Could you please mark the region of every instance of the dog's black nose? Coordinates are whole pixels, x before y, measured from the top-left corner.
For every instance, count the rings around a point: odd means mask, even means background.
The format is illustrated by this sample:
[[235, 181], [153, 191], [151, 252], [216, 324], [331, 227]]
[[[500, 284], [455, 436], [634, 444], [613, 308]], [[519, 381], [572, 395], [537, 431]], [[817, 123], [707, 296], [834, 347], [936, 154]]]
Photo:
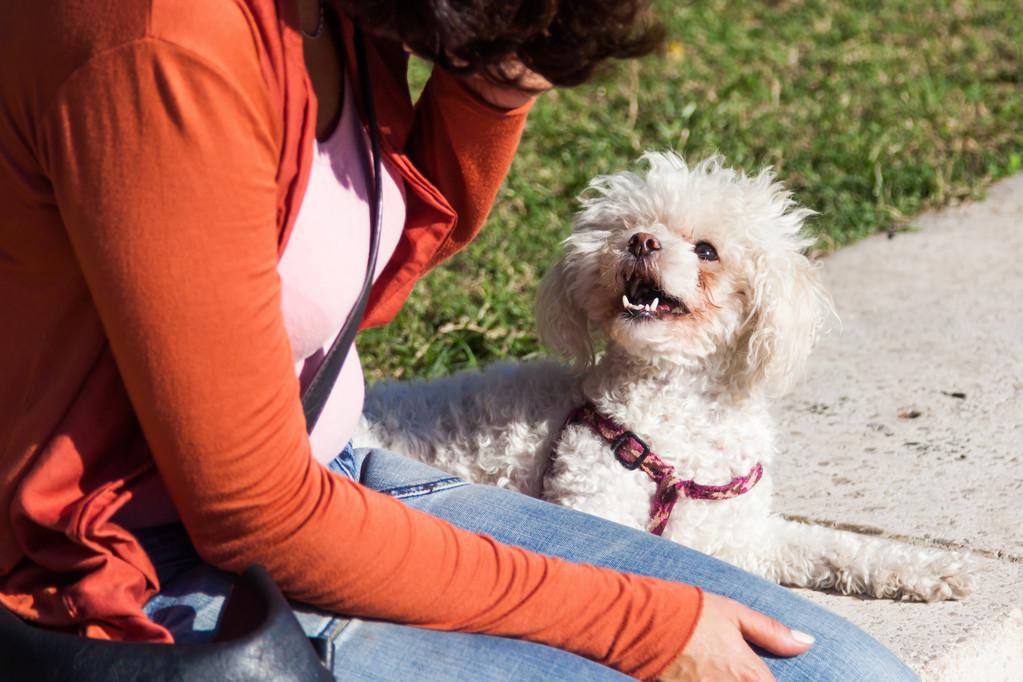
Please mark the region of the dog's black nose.
[[661, 244], [654, 235], [644, 232], [636, 232], [630, 239], [628, 245], [628, 249], [632, 255], [638, 258], [647, 256], [661, 249]]

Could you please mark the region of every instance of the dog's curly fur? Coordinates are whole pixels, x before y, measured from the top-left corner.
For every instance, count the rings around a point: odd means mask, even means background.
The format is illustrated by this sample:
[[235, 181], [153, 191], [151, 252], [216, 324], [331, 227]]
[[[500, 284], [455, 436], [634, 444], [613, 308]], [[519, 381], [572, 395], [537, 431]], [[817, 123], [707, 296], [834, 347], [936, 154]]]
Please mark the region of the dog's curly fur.
[[510, 488], [637, 528], [646, 527], [654, 485], [642, 471], [627, 471], [612, 457], [608, 445], [582, 425], [563, 426], [567, 414], [586, 401], [639, 435], [684, 478], [718, 485], [747, 473], [757, 461], [765, 465], [765, 478], [749, 493], [724, 501], [680, 499], [663, 536], [784, 584], [882, 597], [932, 601], [964, 596], [972, 588], [967, 557], [789, 521], [770, 513], [771, 462], [775, 449], [769, 401], [787, 390], [798, 376], [831, 306], [814, 264], [802, 254], [811, 242], [801, 229], [811, 211], [797, 206], [768, 170], [751, 177], [725, 166], [719, 156], [689, 166], [675, 153], [647, 153], [645, 174], [627, 172], [595, 178], [585, 194], [562, 258], [542, 281], [536, 310], [542, 339], [549, 349], [572, 364], [547, 361], [496, 365], [480, 373], [465, 373], [430, 382], [384, 383], [371, 388], [356, 444], [388, 447], [474, 481]]

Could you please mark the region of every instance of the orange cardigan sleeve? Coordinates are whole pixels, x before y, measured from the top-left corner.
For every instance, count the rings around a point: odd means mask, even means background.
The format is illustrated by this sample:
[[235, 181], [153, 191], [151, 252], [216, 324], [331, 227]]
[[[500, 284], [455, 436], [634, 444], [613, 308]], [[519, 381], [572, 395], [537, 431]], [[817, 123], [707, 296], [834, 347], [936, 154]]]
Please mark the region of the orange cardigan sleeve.
[[254, 562], [262, 563], [289, 597], [337, 612], [421, 626], [523, 638], [567, 649], [643, 678], [657, 674], [684, 645], [699, 613], [700, 597], [696, 588], [545, 557], [466, 532], [325, 470], [311, 456], [280, 306], [274, 180], [280, 135], [254, 59], [221, 63], [162, 38], [145, 37], [93, 56], [63, 84], [40, 122], [39, 151], [71, 243], [157, 467], [200, 555], [213, 565], [235, 572]]
[[440, 68], [435, 68], [416, 105], [415, 120], [409, 143], [409, 155], [457, 212], [457, 221], [454, 229], [430, 261], [430, 268], [467, 245], [477, 234], [485, 221], [499, 189], [510, 167], [533, 102], [508, 110], [499, 109], [482, 101], [456, 78]]
[[[415, 282], [426, 272], [468, 244], [481, 229], [514, 157], [532, 102], [509, 111], [486, 104], [455, 77], [435, 67], [413, 111], [406, 82], [395, 83], [395, 74], [404, 74], [408, 56], [396, 45], [381, 45], [377, 55], [382, 65], [374, 80], [381, 123], [401, 149], [391, 160], [411, 165], [411, 173], [406, 175], [409, 198], [406, 231], [382, 277], [375, 284], [362, 327], [378, 326], [393, 319], [409, 295]], [[417, 182], [423, 176], [428, 182]]]

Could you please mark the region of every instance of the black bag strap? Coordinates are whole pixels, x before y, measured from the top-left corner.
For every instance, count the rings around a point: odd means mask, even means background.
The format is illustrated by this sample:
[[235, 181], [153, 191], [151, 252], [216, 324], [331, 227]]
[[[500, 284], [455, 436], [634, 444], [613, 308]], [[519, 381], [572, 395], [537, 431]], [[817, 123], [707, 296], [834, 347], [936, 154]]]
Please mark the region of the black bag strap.
[[366, 308], [376, 266], [382, 222], [382, 179], [380, 141], [366, 60], [362, 32], [355, 26], [353, 40], [361, 89], [362, 100], [369, 134], [372, 171], [371, 189], [369, 199], [371, 231], [366, 273], [358, 301], [349, 314], [342, 329], [328, 351], [316, 373], [304, 391], [301, 399], [306, 420], [307, 432], [311, 433], [320, 415], [352, 345]]

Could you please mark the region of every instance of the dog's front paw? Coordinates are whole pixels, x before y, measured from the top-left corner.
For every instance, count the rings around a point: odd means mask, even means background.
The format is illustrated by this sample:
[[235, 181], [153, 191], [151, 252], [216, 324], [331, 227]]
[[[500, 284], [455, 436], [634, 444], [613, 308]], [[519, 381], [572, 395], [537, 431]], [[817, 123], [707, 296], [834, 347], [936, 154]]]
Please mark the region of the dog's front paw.
[[892, 574], [890, 579], [874, 586], [883, 593], [875, 596], [912, 601], [930, 602], [962, 599], [974, 590], [974, 574], [977, 568], [977, 563], [969, 554], [946, 552], [927, 551], [918, 561], [911, 561], [900, 570]]

